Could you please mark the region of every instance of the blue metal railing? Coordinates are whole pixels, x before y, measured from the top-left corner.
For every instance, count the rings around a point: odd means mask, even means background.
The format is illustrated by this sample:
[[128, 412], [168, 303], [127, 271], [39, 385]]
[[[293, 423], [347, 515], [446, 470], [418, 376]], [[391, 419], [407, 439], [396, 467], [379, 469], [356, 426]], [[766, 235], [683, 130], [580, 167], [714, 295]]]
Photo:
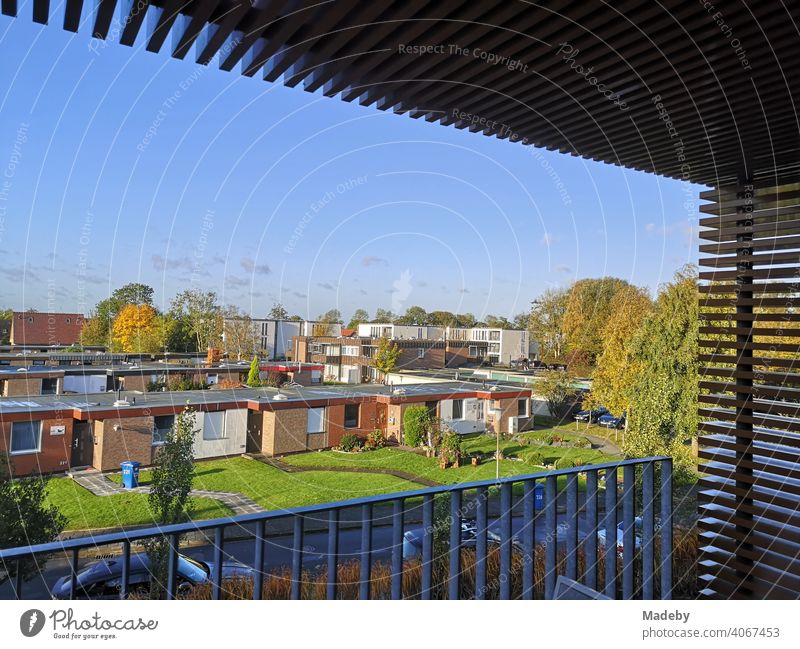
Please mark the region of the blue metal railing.
[[[183, 536], [194, 531], [212, 535], [213, 567], [209, 576], [212, 599], [220, 599], [224, 590], [223, 569], [227, 529], [248, 530], [246, 542], [252, 542], [253, 597], [260, 600], [268, 573], [263, 566], [269, 555], [267, 525], [283, 524], [284, 536], [291, 538], [290, 559], [285, 565], [291, 577], [290, 598], [300, 599], [303, 592], [306, 521], [324, 525], [326, 555], [323, 560], [324, 595], [331, 600], [341, 596], [338, 575], [344, 512], [360, 512], [357, 519], [348, 523], [360, 537], [356, 555], [359, 598], [388, 597], [395, 599], [411, 596], [485, 599], [488, 593], [505, 600], [512, 597], [553, 599], [558, 574], [577, 580], [611, 598], [671, 599], [672, 589], [672, 460], [665, 457], [652, 457], [478, 482], [450, 485], [305, 507], [92, 536], [0, 551], [0, 567], [10, 574], [24, 562], [41, 556], [60, 555], [69, 559], [70, 599], [82, 594], [75, 578], [80, 570], [80, 552], [121, 545], [122, 570], [119, 597], [126, 598], [130, 591], [131, 545], [158, 538], [168, 540], [166, 596], [170, 600], [179, 593], [178, 560]], [[419, 588], [415, 593], [403, 593], [403, 577], [408, 561], [403, 554], [403, 532], [420, 510], [422, 531]], [[372, 592], [374, 570], [378, 562], [372, 539], [376, 527], [391, 527], [388, 543], [390, 590], [377, 594]], [[475, 538], [469, 546], [474, 555], [471, 592], [465, 592], [464, 553], [466, 545], [460, 524], [468, 518], [475, 525]], [[450, 497], [445, 517], [450, 529], [445, 551], [434, 546], [435, 526], [441, 524], [442, 513], [434, 505], [437, 498]], [[12, 597], [26, 597], [21, 568], [12, 581]], [[495, 549], [499, 555], [499, 567], [489, 583], [490, 558]], [[540, 584], [536, 579], [536, 561], [543, 561], [544, 577]], [[611, 550], [607, 552], [598, 539], [601, 529]], [[544, 484], [544, 503], [537, 503], [539, 485]], [[443, 573], [441, 566], [446, 566], [444, 582], [434, 582]], [[622, 542], [617, 543], [620, 523]]]

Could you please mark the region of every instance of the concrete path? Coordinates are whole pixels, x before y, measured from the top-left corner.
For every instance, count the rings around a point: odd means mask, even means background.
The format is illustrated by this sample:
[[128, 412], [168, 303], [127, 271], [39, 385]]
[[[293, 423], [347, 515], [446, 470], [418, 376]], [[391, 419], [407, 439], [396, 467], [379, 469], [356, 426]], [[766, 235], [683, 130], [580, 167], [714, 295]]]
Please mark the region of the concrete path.
[[[124, 493], [149, 493], [149, 487], [143, 486], [130, 489], [123, 488], [120, 484], [110, 480], [107, 476], [98, 472], [85, 472], [78, 475], [73, 475], [73, 480], [97, 496], [106, 496]], [[239, 493], [231, 492], [223, 492], [195, 489], [190, 492], [190, 496], [214, 499], [220, 501], [232, 510], [235, 515], [262, 512], [266, 510], [251, 499]]]

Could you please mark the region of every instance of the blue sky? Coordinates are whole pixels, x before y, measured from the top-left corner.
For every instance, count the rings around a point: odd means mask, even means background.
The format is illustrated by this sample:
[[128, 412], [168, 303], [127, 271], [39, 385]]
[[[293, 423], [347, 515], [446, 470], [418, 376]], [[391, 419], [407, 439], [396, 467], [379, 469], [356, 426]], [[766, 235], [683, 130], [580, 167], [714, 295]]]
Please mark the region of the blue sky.
[[276, 300], [293, 312], [309, 318], [335, 306], [347, 317], [356, 308], [405, 310], [408, 306], [510, 316], [526, 309], [540, 291], [584, 277], [615, 275], [654, 289], [681, 265], [695, 260], [698, 187], [441, 126], [246, 77], [144, 51], [141, 35], [133, 49], [120, 45], [114, 28], [107, 43], [90, 40], [88, 25], [77, 36], [60, 29], [60, 9], [49, 28], [0, 16], [0, 306], [85, 311], [124, 282], [142, 281], [155, 287], [158, 305], [166, 307], [176, 292], [191, 287], [217, 291], [223, 301], [262, 317]]

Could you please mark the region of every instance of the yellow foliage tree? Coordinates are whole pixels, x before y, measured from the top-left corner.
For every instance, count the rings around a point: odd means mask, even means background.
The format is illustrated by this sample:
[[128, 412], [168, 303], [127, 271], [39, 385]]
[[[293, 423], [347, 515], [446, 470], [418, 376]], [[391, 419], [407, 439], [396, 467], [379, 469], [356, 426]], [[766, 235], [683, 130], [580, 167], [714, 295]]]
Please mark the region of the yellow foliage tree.
[[153, 338], [154, 321], [157, 312], [147, 304], [137, 305], [130, 304], [123, 307], [113, 322], [112, 335], [114, 346], [125, 352], [137, 352], [146, 351], [142, 348], [149, 346]]
[[602, 405], [618, 416], [625, 412], [630, 412], [630, 388], [633, 378], [636, 374], [628, 343], [633, 337], [646, 317], [653, 310], [653, 302], [645, 289], [629, 285], [619, 288], [610, 300], [608, 319], [600, 331], [602, 348], [593, 377], [592, 392], [586, 405], [597, 406]]

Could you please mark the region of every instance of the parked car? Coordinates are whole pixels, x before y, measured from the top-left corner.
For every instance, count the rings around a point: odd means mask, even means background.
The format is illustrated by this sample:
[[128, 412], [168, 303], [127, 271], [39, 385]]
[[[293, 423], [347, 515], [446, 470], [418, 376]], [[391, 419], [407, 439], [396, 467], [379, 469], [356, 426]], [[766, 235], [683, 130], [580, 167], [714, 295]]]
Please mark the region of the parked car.
[[599, 417], [597, 421], [598, 424], [607, 428], [620, 429], [624, 428], [626, 420], [626, 413], [623, 413], [619, 418], [609, 413]]
[[600, 407], [590, 410], [582, 410], [577, 413], [574, 418], [577, 421], [592, 423], [596, 423], [602, 416], [610, 414], [609, 410], [604, 407]]
[[[77, 573], [76, 595], [80, 597], [99, 598], [118, 595], [121, 589], [123, 564], [122, 556], [99, 560], [91, 563]], [[210, 581], [212, 576], [215, 564], [198, 560], [179, 553], [177, 564], [177, 586], [179, 590]], [[138, 553], [130, 555], [128, 591], [148, 590], [152, 578], [149, 556], [145, 553]], [[255, 570], [251, 567], [235, 561], [224, 561], [222, 567], [222, 579], [243, 578], [254, 578]], [[70, 597], [71, 576], [63, 576], [55, 583], [51, 591], [53, 598], [66, 598]]]
[[[423, 540], [425, 533], [423, 528], [418, 528], [405, 532], [403, 542], [403, 559], [413, 558], [422, 555]], [[476, 523], [472, 520], [466, 520], [461, 522], [461, 544], [462, 548], [474, 548], [477, 544], [477, 538], [478, 532]], [[501, 541], [499, 534], [490, 529], [487, 529], [487, 542], [490, 544], [499, 544]], [[519, 546], [519, 541], [513, 536], [511, 544], [515, 547]]]
[[[634, 526], [635, 550], [640, 550], [642, 541], [642, 531], [643, 523], [642, 518], [637, 516], [634, 520]], [[622, 554], [624, 547], [624, 534], [625, 524], [624, 521], [617, 524], [617, 550], [618, 554]], [[601, 547], [606, 547], [606, 532], [605, 528], [600, 528], [597, 533], [598, 542]], [[656, 533], [660, 528], [660, 523], [656, 519], [655, 526]]]

